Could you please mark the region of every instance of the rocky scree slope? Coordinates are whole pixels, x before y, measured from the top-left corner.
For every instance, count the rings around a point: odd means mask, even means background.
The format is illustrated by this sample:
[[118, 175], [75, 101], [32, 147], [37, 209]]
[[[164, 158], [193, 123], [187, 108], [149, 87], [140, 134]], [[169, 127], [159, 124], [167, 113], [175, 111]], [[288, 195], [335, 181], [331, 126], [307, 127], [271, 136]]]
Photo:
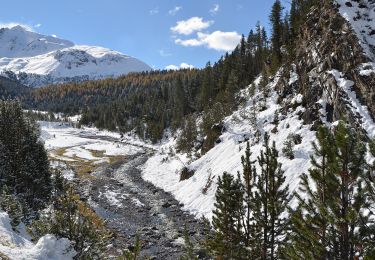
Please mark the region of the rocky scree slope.
[[[287, 80], [282, 80], [276, 87], [283, 99], [291, 93], [301, 93], [303, 97], [303, 104], [306, 110], [302, 115], [305, 123], [312, 123], [322, 119], [319, 110], [324, 109], [326, 113], [326, 121], [331, 122], [341, 119], [344, 115], [350, 122], [359, 127], [363, 126], [364, 121], [349, 100], [352, 93], [346, 93], [352, 90], [362, 106], [366, 105], [370, 114], [375, 115], [375, 75], [374, 64], [372, 58], [375, 54], [374, 46], [365, 42], [361, 39], [375, 38], [371, 33], [375, 27], [375, 1], [362, 1], [360, 6], [357, 1], [344, 1], [338, 0], [332, 8], [315, 9], [310, 13], [306, 24], [302, 30], [302, 36], [298, 44], [296, 70], [299, 79], [292, 85], [285, 84]], [[370, 25], [367, 31], [356, 32], [353, 28], [363, 23], [363, 19]], [[372, 13], [365, 17], [361, 14], [364, 9]], [[355, 14], [356, 18], [346, 18], [348, 13]]]
[[[320, 8], [315, 8], [309, 13], [307, 21], [302, 27], [297, 46], [295, 63], [285, 65], [271, 78], [267, 86], [262, 87], [259, 78], [250, 86], [238, 94], [246, 101], [232, 115], [224, 119], [221, 135], [212, 149], [199, 158], [190, 159], [186, 154], [169, 155], [176, 147], [176, 139], [172, 138], [161, 146], [158, 152], [146, 162], [142, 170], [145, 179], [170, 192], [183, 204], [185, 208], [198, 216], [204, 216], [211, 218], [214, 207], [217, 178], [226, 171], [235, 175], [242, 171], [241, 158], [245, 151], [246, 141], [250, 141], [252, 153], [251, 159], [256, 160], [262, 149], [263, 142], [261, 136], [268, 132], [271, 140], [276, 142], [276, 146], [280, 153], [279, 161], [283, 166], [290, 192], [298, 190], [301, 173], [307, 173], [311, 166], [310, 157], [313, 153], [312, 143], [316, 140], [315, 135], [318, 125], [323, 124], [329, 126], [334, 125], [337, 120], [343, 119], [365, 133], [369, 137], [375, 136], [375, 124], [373, 120], [375, 113], [374, 91], [375, 75], [372, 44], [375, 13], [373, 0], [361, 1], [357, 0], [349, 1], [338, 0], [336, 1], [325, 1]], [[294, 138], [300, 140], [292, 147], [295, 158], [291, 159], [282, 152], [285, 141], [290, 138]], [[187, 180], [180, 181], [179, 175], [185, 166], [195, 174]]]

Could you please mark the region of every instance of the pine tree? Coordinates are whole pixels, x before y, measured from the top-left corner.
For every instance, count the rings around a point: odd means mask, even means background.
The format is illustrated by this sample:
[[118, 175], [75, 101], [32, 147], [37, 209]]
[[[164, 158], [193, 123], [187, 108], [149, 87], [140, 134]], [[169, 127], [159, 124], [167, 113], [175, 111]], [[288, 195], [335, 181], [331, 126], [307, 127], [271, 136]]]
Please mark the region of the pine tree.
[[[308, 175], [302, 174], [301, 181], [300, 191], [293, 194], [299, 202], [298, 208], [291, 213], [292, 225], [292, 231], [289, 235], [289, 240], [291, 241], [285, 250], [285, 255], [292, 259], [326, 259], [332, 257], [327, 250], [329, 245], [327, 237], [328, 235], [329, 224], [326, 219], [328, 212], [327, 212], [329, 201], [331, 198], [330, 193], [334, 192], [335, 186], [333, 175], [330, 166], [334, 156], [334, 138], [327, 128], [321, 127], [317, 133], [317, 137], [318, 143], [313, 143], [315, 155], [311, 157], [311, 162], [313, 166], [309, 171], [311, 180], [316, 184], [316, 191], [311, 188]], [[300, 194], [306, 194], [308, 199], [303, 198]]]
[[212, 103], [212, 99], [214, 94], [213, 82], [212, 77], [212, 67], [210, 63], [211, 62], [208, 62], [205, 69], [201, 87], [200, 91], [199, 102], [200, 103], [202, 108], [203, 108]]
[[214, 205], [215, 209], [213, 213], [212, 223], [214, 230], [213, 236], [207, 242], [207, 247], [210, 254], [214, 257], [221, 259], [242, 259], [244, 252], [242, 240], [243, 240], [242, 226], [243, 204], [243, 196], [242, 185], [239, 176], [236, 180], [231, 174], [224, 172], [223, 176], [218, 178], [218, 186], [215, 197], [216, 201]]
[[281, 4], [280, 0], [276, 0], [272, 7], [271, 13], [270, 15], [270, 19], [272, 26], [272, 35], [271, 39], [272, 47], [272, 64], [274, 69], [275, 69], [281, 64], [282, 58], [281, 48], [282, 46], [282, 12], [283, 8]]
[[282, 240], [286, 233], [286, 228], [287, 220], [282, 215], [286, 210], [289, 201], [288, 186], [284, 184], [285, 180], [284, 172], [281, 169], [281, 165], [278, 161], [278, 152], [275, 146], [275, 141], [270, 147], [268, 134], [265, 134], [264, 139], [264, 149], [258, 158], [258, 162], [260, 166], [261, 171], [255, 183], [256, 190], [254, 194], [254, 224], [259, 231], [255, 238], [254, 249], [255, 255], [261, 259], [277, 259], [279, 254], [278, 250], [282, 244]]
[[247, 247], [250, 246], [254, 233], [252, 229], [252, 214], [254, 202], [253, 190], [256, 174], [255, 161], [251, 161], [250, 157], [251, 157], [250, 145], [248, 141], [245, 152], [245, 155], [241, 157], [241, 161], [243, 169], [242, 175], [243, 179], [244, 199], [245, 209], [243, 219], [244, 219], [243, 224], [245, 236], [245, 244]]
[[362, 243], [361, 239], [358, 235], [356, 229], [360, 227], [365, 217], [361, 211], [364, 205], [363, 181], [365, 161], [364, 157], [365, 153], [365, 147], [358, 134], [352, 129], [345, 126], [341, 121], [335, 130], [336, 157], [332, 165], [335, 181], [338, 185], [335, 193], [331, 195], [334, 199], [330, 205], [330, 211], [332, 211], [332, 218], [336, 221], [335, 225], [336, 229], [334, 234], [337, 234], [334, 241], [333, 251], [336, 257], [343, 259], [353, 259], [359, 252]]
[[197, 136], [198, 135], [196, 123], [196, 117], [192, 115], [190, 115], [186, 119], [180, 136], [177, 141], [177, 150], [179, 151], [186, 152], [190, 155], [193, 150], [194, 146], [196, 142]]
[[290, 10], [290, 18], [289, 16], [290, 21], [289, 21], [291, 29], [291, 34], [294, 40], [295, 39], [296, 39], [299, 33], [300, 24], [301, 14], [299, 9], [298, 2], [300, 0], [292, 0]]
[[182, 81], [180, 77], [177, 77], [174, 89], [173, 106], [174, 107], [173, 112], [173, 120], [174, 126], [173, 124], [173, 129], [175, 129], [180, 125], [184, 115], [186, 114], [187, 108], [187, 99], [186, 99]]
[[315, 155], [312, 159], [313, 167], [310, 171], [311, 184], [307, 175], [303, 175], [301, 191], [306, 193], [307, 199], [297, 194], [296, 195], [300, 203], [292, 216], [292, 231], [290, 235], [291, 244], [285, 250], [286, 254], [292, 259], [354, 259], [358, 256], [369, 255], [374, 245], [374, 240], [368, 239], [374, 236], [374, 227], [371, 221], [374, 215], [371, 211], [365, 215], [363, 211], [366, 207], [366, 194], [363, 184], [365, 169], [365, 163], [364, 159], [365, 147], [357, 133], [340, 122], [332, 134], [325, 128], [320, 129], [317, 134], [318, 144], [314, 144]]

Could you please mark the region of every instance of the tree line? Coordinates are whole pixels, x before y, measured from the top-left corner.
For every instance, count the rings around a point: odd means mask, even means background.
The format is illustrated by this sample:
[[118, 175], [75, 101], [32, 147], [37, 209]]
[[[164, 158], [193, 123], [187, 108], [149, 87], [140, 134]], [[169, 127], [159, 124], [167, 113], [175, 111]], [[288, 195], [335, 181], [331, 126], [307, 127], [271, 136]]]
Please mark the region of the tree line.
[[[198, 69], [175, 71], [156, 71], [130, 74], [116, 79], [109, 79], [76, 83], [70, 83], [36, 89], [31, 94], [23, 95], [22, 101], [25, 107], [41, 110], [71, 114], [82, 114], [81, 124], [91, 124], [97, 127], [123, 132], [134, 130], [143, 138], [156, 142], [162, 138], [164, 130], [168, 128], [173, 131], [183, 126], [187, 115], [206, 115], [207, 124], [215, 124], [229, 114], [239, 104], [235, 94], [242, 88], [250, 84], [258, 75], [263, 73], [265, 81], [281, 64], [292, 60], [299, 29], [310, 7], [318, 1], [310, 0], [293, 0], [290, 12], [285, 12], [280, 1], [276, 0], [270, 15], [270, 22], [272, 26], [272, 33], [269, 37], [264, 27], [258, 22], [245, 38], [243, 34], [239, 44], [231, 53], [227, 53], [212, 65], [209, 61], [204, 69]], [[212, 125], [203, 131], [204, 136], [212, 135], [210, 128]], [[213, 111], [212, 107], [219, 108], [220, 113]], [[212, 141], [206, 145], [209, 149], [212, 145]]]

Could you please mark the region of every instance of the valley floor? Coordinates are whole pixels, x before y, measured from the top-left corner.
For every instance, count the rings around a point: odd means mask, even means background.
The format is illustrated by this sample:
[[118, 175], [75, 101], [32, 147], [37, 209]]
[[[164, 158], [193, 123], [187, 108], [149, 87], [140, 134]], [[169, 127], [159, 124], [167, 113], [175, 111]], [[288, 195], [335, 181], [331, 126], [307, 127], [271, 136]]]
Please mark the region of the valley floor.
[[148, 159], [154, 152], [152, 146], [133, 140], [124, 140], [120, 135], [89, 128], [77, 129], [63, 123], [53, 123], [41, 122], [42, 136], [54, 166], [63, 169], [64, 177], [78, 184], [80, 196], [86, 200], [99, 216], [106, 220], [107, 226], [114, 234], [112, 245], [108, 250], [109, 254], [114, 256], [119, 254], [124, 249], [134, 243], [136, 235], [139, 234], [142, 244], [142, 255], [154, 257], [156, 259], [178, 259], [184, 252], [184, 238], [185, 228], [193, 242], [200, 240], [206, 230], [203, 224], [192, 215], [182, 210], [183, 205], [178, 202], [173, 196], [143, 179], [141, 175], [141, 168]]

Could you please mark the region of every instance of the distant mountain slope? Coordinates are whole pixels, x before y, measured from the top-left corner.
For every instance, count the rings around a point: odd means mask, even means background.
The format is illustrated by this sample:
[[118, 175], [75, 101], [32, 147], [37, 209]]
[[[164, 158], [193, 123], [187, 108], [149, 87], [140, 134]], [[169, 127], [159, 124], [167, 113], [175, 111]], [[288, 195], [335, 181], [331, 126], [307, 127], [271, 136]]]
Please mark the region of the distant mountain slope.
[[110, 77], [114, 77], [134, 72], [150, 71], [151, 67], [137, 59], [109, 49], [95, 46], [74, 45], [72, 42], [54, 37], [42, 35], [34, 32], [28, 31], [19, 25], [11, 28], [4, 28], [0, 29], [0, 72], [5, 76], [19, 80], [23, 84], [34, 87], [43, 85], [76, 81], [99, 79]]
[[16, 81], [10, 79], [5, 77], [0, 76], [0, 100], [4, 100], [13, 99], [29, 94], [31, 92], [31, 88], [25, 86]]

